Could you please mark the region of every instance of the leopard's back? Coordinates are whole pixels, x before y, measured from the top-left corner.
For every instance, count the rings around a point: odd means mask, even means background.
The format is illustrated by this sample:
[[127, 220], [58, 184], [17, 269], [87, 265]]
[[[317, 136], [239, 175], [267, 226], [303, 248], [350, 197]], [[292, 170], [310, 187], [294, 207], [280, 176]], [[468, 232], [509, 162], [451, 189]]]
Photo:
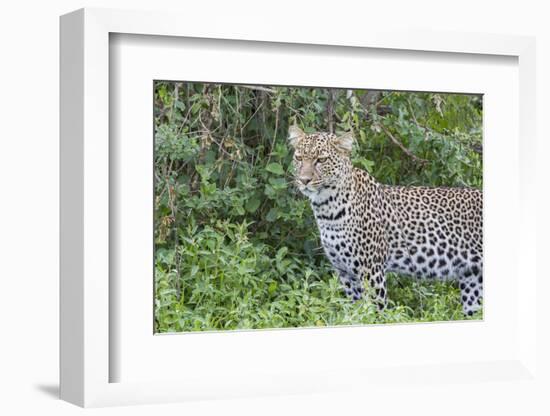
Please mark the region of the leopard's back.
[[483, 249], [482, 238], [482, 192], [476, 189], [468, 188], [383, 186], [381, 187], [384, 197], [384, 220], [386, 224], [386, 236], [388, 240], [388, 254], [386, 262], [386, 270], [413, 275], [420, 278], [455, 279], [470, 271], [476, 272], [482, 268]]

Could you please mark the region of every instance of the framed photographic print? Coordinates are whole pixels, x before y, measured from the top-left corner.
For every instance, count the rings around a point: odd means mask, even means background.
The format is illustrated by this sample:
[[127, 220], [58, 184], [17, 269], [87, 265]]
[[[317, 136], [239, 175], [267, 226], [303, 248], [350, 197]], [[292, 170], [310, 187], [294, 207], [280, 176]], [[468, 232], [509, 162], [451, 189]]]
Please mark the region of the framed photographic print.
[[[507, 36], [408, 33], [378, 37], [376, 32], [342, 32], [327, 39], [325, 33], [290, 30], [282, 34], [270, 25], [241, 37], [222, 26], [208, 30], [199, 25], [179, 25], [177, 15], [83, 9], [61, 18], [61, 396], [82, 407], [276, 394], [363, 390], [386, 394], [384, 386], [399, 378], [401, 391], [413, 382], [427, 390], [430, 383], [535, 382], [535, 274], [528, 249], [535, 245], [529, 226], [530, 183], [534, 157], [528, 145], [534, 138], [532, 127], [534, 51], [532, 39]], [[502, 239], [503, 226], [510, 238]]]

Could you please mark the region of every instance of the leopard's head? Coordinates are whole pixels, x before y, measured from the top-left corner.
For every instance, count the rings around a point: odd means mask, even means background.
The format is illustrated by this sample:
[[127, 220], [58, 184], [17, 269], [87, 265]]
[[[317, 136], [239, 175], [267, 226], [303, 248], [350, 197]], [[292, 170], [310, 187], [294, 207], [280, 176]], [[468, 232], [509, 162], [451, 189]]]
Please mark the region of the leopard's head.
[[354, 141], [353, 137], [349, 132], [340, 136], [329, 133], [321, 133], [306, 134], [296, 126], [291, 126], [289, 130], [289, 141], [294, 150], [293, 164], [294, 168], [295, 182], [299, 190], [307, 196], [311, 196], [328, 187], [336, 185], [350, 175], [352, 167], [350, 156]]

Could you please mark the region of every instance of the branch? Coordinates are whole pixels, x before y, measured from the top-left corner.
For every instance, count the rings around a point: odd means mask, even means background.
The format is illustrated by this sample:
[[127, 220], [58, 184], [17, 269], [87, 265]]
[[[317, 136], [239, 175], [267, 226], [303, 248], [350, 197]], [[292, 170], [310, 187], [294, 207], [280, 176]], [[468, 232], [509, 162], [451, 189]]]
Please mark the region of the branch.
[[418, 121], [416, 117], [412, 106], [409, 100], [410, 99], [407, 99], [407, 103], [409, 110], [410, 113], [414, 123], [419, 129], [424, 130], [425, 133], [427, 133], [431, 132], [431, 130], [425, 126], [421, 125]]
[[428, 163], [428, 160], [420, 158], [415, 155], [408, 149], [398, 140], [394, 137], [390, 131], [381, 123], [378, 123], [379, 126], [395, 145], [397, 146], [406, 154], [412, 159], [416, 162], [423, 165]]
[[242, 87], [247, 89], [261, 91], [271, 93], [275, 93], [276, 91], [272, 89], [265, 87], [260, 86], [256, 86], [242, 85]]
[[[428, 160], [420, 158], [415, 155], [408, 149], [398, 140], [394, 137], [390, 131], [381, 123], [376, 123], [380, 127], [393, 143], [397, 146], [408, 156], [416, 162], [422, 165], [428, 164]], [[358, 100], [365, 111], [365, 116], [368, 117], [368, 109], [365, 105], [369, 102], [372, 103], [378, 99], [379, 95], [377, 92], [372, 92], [372, 94], [368, 93], [365, 97], [365, 102]], [[379, 100], [375, 105], [375, 109], [378, 115], [380, 115], [378, 112], [378, 104], [383, 100]]]

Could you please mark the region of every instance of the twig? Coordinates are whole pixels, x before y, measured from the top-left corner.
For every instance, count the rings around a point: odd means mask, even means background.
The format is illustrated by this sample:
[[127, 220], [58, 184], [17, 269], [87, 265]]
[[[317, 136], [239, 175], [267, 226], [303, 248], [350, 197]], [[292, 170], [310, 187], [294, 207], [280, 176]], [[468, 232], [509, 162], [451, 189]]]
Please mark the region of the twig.
[[243, 130], [250, 122], [255, 116], [258, 112], [263, 106], [264, 103], [262, 102], [261, 101], [259, 105], [254, 112], [242, 126], [241, 129], [241, 137], [243, 134]]
[[425, 133], [430, 133], [431, 131], [428, 127], [421, 125], [418, 121], [416, 117], [412, 106], [409, 100], [407, 98], [407, 104], [409, 108], [409, 111], [413, 120], [413, 121], [418, 128], [422, 130], [424, 130]]
[[379, 126], [395, 145], [397, 146], [406, 154], [412, 159], [416, 162], [423, 165], [428, 163], [428, 160], [420, 158], [415, 155], [408, 149], [398, 140], [394, 137], [390, 131], [381, 123], [378, 123]]
[[333, 115], [334, 111], [333, 107], [334, 103], [334, 93], [332, 89], [328, 89], [328, 93], [326, 110], [327, 114], [328, 128], [329, 133], [334, 133], [333, 122]]
[[178, 99], [179, 95], [179, 90], [181, 83], [176, 82], [175, 85], [173, 93], [173, 101], [170, 109], [170, 113], [169, 120], [172, 120], [175, 108], [175, 105]]
[[277, 107], [275, 113], [275, 125], [274, 132], [271, 145], [270, 151], [267, 158], [266, 165], [269, 164], [274, 148], [276, 141], [277, 134], [279, 122], [279, 107]]
[[[199, 112], [198, 119], [205, 132], [201, 137], [199, 153], [197, 157], [197, 164], [201, 164], [204, 160], [208, 143], [206, 143], [211, 135], [211, 128], [213, 120], [212, 114], [213, 98], [210, 91], [210, 87], [207, 83], [203, 88], [203, 94], [206, 98], [208, 105], [207, 109], [202, 110]], [[198, 178], [195, 171], [190, 179], [190, 189], [192, 193], [198, 190]]]
[[209, 138], [213, 143], [217, 145], [218, 149], [224, 154], [228, 156], [230, 160], [234, 160], [234, 158], [235, 156], [224, 149], [224, 146], [223, 141], [225, 140], [223, 137], [221, 142], [217, 141], [214, 137], [210, 135]]

